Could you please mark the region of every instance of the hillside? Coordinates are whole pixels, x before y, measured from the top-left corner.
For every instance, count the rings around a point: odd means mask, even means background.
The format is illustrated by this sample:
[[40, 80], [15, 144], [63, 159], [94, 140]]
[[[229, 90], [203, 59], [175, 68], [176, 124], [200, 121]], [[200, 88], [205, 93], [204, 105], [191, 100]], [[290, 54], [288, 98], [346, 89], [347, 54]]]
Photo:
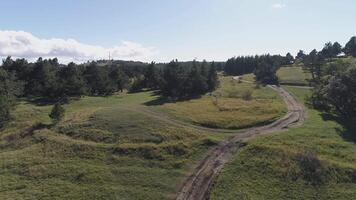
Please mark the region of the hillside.
[[[249, 142], [246, 147], [242, 149], [224, 169], [215, 182], [211, 190], [211, 199], [234, 199], [238, 198], [243, 199], [356, 199], [356, 193], [355, 178], [356, 170], [356, 158], [354, 153], [356, 150], [355, 141], [350, 135], [356, 131], [355, 127], [344, 126], [338, 123], [336, 119], [306, 107], [307, 109], [307, 118], [304, 126], [276, 134], [262, 137]], [[286, 89], [296, 96], [300, 101], [304, 101], [305, 96], [310, 92], [306, 89], [290, 87], [286, 87]]]
[[283, 85], [294, 85], [307, 86], [309, 85], [308, 80], [312, 79], [311, 78], [311, 75], [303, 69], [301, 65], [291, 65], [293, 66], [288, 66], [282, 67], [277, 71], [277, 75], [279, 79], [279, 83]]
[[[194, 116], [196, 110], [187, 111], [180, 104], [189, 105], [193, 102], [208, 102], [209, 106], [213, 106], [213, 98], [209, 95], [187, 102], [167, 103], [151, 105], [161, 99], [153, 92], [142, 92], [138, 93], [114, 95], [107, 97], [84, 97], [80, 99], [72, 99], [69, 104], [65, 104], [66, 114], [65, 119], [56, 126], [52, 125], [48, 116], [52, 105], [37, 99], [24, 99], [19, 102], [12, 115], [12, 121], [0, 131], [1, 186], [0, 199], [118, 199], [169, 199], [174, 196], [179, 185], [198, 160], [214, 145], [232, 134], [227, 131], [222, 131], [217, 134], [213, 129], [207, 129], [196, 127], [194, 122], [170, 115], [167, 110], [174, 106], [175, 111], [187, 113], [187, 116]], [[264, 119], [269, 121], [284, 112], [285, 108], [272, 90], [264, 88], [259, 89], [248, 87], [253, 93], [251, 99], [245, 100], [234, 90], [239, 90], [239, 83], [231, 82], [232, 77], [223, 77], [221, 87], [216, 91], [224, 91], [224, 98], [221, 102], [229, 102], [228, 106], [232, 109], [222, 111], [229, 121], [235, 108], [245, 104], [245, 109], [251, 109], [256, 108], [256, 102], [261, 101], [257, 106], [258, 112], [265, 113], [271, 112], [271, 108], [263, 109], [265, 103], [276, 105], [272, 110], [272, 117], [268, 116]], [[211, 115], [210, 109], [202, 109], [200, 113], [206, 116]], [[262, 123], [264, 118], [258, 118], [256, 122], [249, 118], [249, 124]], [[219, 118], [211, 118], [212, 123]], [[237, 123], [239, 118], [245, 116], [241, 115], [236, 118]], [[241, 88], [247, 87], [243, 83]]]

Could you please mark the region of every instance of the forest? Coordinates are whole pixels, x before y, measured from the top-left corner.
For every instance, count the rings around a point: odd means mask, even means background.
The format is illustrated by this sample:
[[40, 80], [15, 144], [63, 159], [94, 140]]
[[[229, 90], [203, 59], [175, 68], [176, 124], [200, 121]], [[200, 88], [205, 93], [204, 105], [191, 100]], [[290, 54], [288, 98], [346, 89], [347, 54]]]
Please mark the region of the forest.
[[165, 97], [176, 99], [187, 98], [197, 96], [213, 90], [218, 86], [218, 81], [216, 63], [200, 62], [195, 61], [182, 63], [175, 60], [167, 64], [162, 64], [121, 61], [100, 61], [81, 64], [70, 63], [66, 65], [60, 64], [56, 58], [52, 59], [44, 59], [40, 58], [32, 64], [25, 59], [14, 59], [7, 57], [3, 62], [0, 68], [0, 111], [1, 115], [0, 120], [1, 124], [10, 119], [10, 111], [16, 102], [16, 98], [25, 97], [32, 100], [37, 100], [56, 103], [66, 103], [70, 97], [80, 97], [85, 95], [92, 96], [107, 96], [125, 90], [132, 92], [137, 92], [143, 89], [148, 89], [157, 90]]

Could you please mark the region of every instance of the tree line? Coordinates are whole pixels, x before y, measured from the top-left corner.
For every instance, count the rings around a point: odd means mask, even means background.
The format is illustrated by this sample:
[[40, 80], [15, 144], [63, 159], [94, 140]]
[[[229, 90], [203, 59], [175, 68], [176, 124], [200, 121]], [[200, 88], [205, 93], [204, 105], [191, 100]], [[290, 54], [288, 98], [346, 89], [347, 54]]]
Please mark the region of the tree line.
[[353, 120], [356, 116], [356, 62], [340, 59], [332, 59], [338, 57], [342, 52], [346, 55], [342, 57], [352, 57], [356, 58], [356, 37], [352, 37], [343, 48], [338, 42], [333, 43], [327, 42], [321, 51], [313, 50], [308, 54], [306, 54], [302, 51], [299, 52], [297, 58], [304, 64], [304, 68], [312, 74], [312, 78], [309, 83], [313, 86], [313, 91], [309, 100], [313, 107], [326, 112], [336, 114], [348, 120]]
[[294, 63], [294, 58], [289, 52], [286, 56], [274, 55], [266, 54], [268, 55], [244, 56], [234, 57], [227, 60], [224, 69], [225, 74], [230, 75], [234, 75], [234, 76], [246, 74], [250, 73], [254, 73], [257, 81], [263, 84], [278, 84], [278, 79], [276, 75], [276, 72], [281, 65], [288, 65]]
[[132, 92], [140, 91], [145, 88], [159, 91], [163, 96], [175, 98], [184, 98], [203, 94], [216, 88], [218, 83], [216, 63], [200, 62], [195, 61], [182, 63], [175, 60], [167, 64], [162, 63], [158, 64], [154, 63], [149, 64], [140, 62], [122, 61], [101, 61], [89, 62], [81, 64], [70, 63], [66, 65], [60, 64], [56, 58], [52, 59], [44, 59], [40, 58], [36, 61], [32, 63], [24, 59], [13, 59], [7, 56], [0, 67], [0, 125], [9, 119], [10, 111], [14, 105], [17, 97], [38, 98], [53, 102], [64, 102], [70, 97], [80, 97], [84, 95], [95, 96], [107, 96], [125, 90]]

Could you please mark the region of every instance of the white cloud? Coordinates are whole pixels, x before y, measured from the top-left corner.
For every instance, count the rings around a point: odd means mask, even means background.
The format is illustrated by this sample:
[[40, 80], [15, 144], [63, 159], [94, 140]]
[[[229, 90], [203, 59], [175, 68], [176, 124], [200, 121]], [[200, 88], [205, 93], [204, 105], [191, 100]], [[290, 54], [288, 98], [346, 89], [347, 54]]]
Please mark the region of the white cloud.
[[280, 3], [275, 3], [277, 4], [273, 4], [272, 7], [272, 8], [277, 9], [281, 9], [286, 7], [288, 5]]
[[124, 41], [119, 45], [109, 48], [81, 43], [73, 39], [61, 39], [57, 38], [47, 39], [42, 39], [35, 36], [30, 33], [22, 31], [0, 31], [0, 57], [8, 56], [26, 58], [32, 60], [42, 56], [44, 58], [57, 57], [61, 62], [66, 63], [71, 61], [78, 62], [83, 62], [88, 60], [103, 59], [107, 59], [110, 52], [112, 58], [115, 59], [132, 60], [148, 61], [158, 52], [154, 47], [145, 47], [139, 43]]

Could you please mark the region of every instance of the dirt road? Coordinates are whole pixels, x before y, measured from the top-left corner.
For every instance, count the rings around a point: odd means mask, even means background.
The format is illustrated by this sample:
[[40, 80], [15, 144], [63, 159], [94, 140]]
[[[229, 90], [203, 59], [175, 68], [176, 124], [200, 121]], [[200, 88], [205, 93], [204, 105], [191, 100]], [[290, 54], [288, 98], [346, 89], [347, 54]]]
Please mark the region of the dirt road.
[[280, 131], [288, 127], [300, 125], [304, 122], [305, 115], [303, 107], [297, 103], [293, 96], [282, 88], [275, 86], [268, 86], [270, 87], [279, 93], [287, 105], [288, 109], [288, 113], [282, 118], [268, 125], [248, 129], [243, 132], [238, 133], [233, 137], [218, 144], [218, 146], [211, 150], [196, 168], [192, 174], [186, 179], [179, 191], [176, 198], [178, 200], [198, 200], [207, 199], [209, 188], [213, 180], [222, 169], [224, 165], [241, 146], [243, 141], [245, 141], [260, 135]]

